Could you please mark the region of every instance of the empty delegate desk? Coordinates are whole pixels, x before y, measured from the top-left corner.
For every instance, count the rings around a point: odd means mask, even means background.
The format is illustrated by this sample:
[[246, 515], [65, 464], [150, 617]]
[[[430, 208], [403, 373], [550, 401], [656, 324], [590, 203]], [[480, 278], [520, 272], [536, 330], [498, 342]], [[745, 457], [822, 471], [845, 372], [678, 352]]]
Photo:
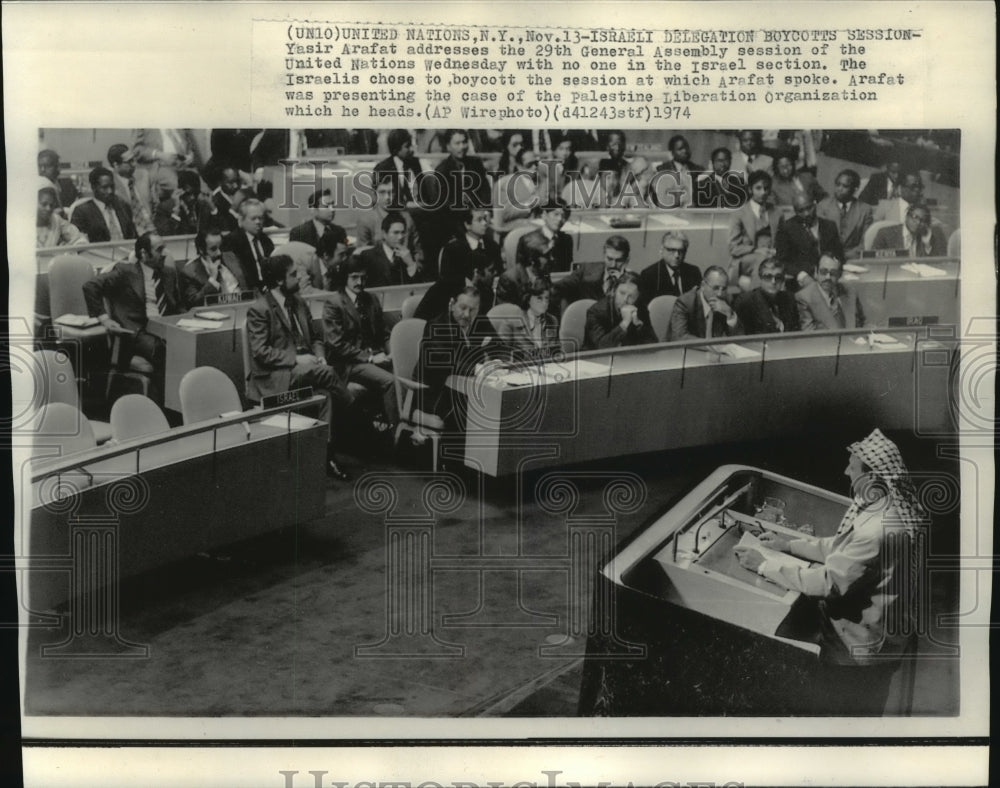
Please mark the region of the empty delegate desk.
[[[199, 553], [323, 515], [326, 485], [324, 473], [327, 425], [312, 418], [291, 411], [319, 405], [319, 396], [302, 403], [242, 413], [68, 455], [46, 457], [44, 445], [38, 447], [23, 484], [31, 518], [18, 543], [18, 553], [27, 557], [26, 607], [37, 610], [48, 609], [81, 591], [114, 579], [125, 578]], [[90, 542], [94, 528], [103, 532], [97, 542], [114, 550], [95, 555]]]
[[664, 450], [844, 429], [850, 423], [887, 429], [923, 429], [937, 432], [950, 430], [949, 386], [956, 342], [953, 329], [933, 326], [917, 329], [886, 329], [879, 334], [858, 330], [763, 335], [708, 341], [698, 340], [583, 353], [560, 362], [523, 367], [513, 371], [484, 370], [477, 378], [451, 378], [448, 385], [465, 397], [468, 414], [464, 463], [494, 477], [517, 473], [523, 461], [526, 468], [551, 467]]

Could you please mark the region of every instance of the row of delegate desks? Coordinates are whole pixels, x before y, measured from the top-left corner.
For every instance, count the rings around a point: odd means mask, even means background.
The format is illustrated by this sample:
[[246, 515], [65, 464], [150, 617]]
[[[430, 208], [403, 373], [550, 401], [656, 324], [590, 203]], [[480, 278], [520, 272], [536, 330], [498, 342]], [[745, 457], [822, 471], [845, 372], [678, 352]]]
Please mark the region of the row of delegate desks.
[[[858, 274], [853, 284], [858, 288], [868, 324], [882, 326], [932, 323], [957, 324], [959, 316], [960, 263], [956, 260], [931, 260], [935, 267], [946, 271], [946, 276], [926, 278], [902, 269], [899, 260], [863, 260], [868, 272]], [[242, 394], [245, 388], [247, 370], [244, 359], [244, 328], [248, 303], [221, 305], [205, 308], [231, 315], [220, 328], [194, 331], [177, 325], [184, 315], [150, 319], [148, 330], [166, 341], [165, 407], [180, 411], [178, 390], [181, 377], [196, 366], [215, 366], [227, 374]], [[407, 296], [424, 293], [429, 284], [373, 288], [370, 292], [378, 296], [386, 313], [398, 312]], [[321, 318], [326, 292], [305, 295], [315, 318]]]
[[[949, 394], [956, 341], [953, 326], [928, 326], [908, 329], [882, 329], [873, 341], [870, 331], [854, 330], [766, 335], [712, 341], [698, 340], [581, 353], [553, 362], [513, 370], [483, 371], [474, 378], [450, 378], [449, 384], [467, 415], [464, 464], [496, 478], [529, 469], [555, 467], [616, 457], [691, 447], [832, 431], [870, 430], [873, 426], [937, 434], [953, 429]], [[731, 345], [743, 349], [730, 356]]]
[[58, 440], [34, 434], [31, 459], [20, 470], [19, 491], [31, 521], [23, 524], [15, 554], [26, 557], [21, 594], [27, 609], [41, 612], [81, 592], [235, 542], [321, 516], [325, 510], [326, 479], [324, 469], [328, 431], [326, 423], [293, 411], [318, 407], [319, 395], [303, 403], [250, 411], [171, 429], [165, 432], [59, 456]]

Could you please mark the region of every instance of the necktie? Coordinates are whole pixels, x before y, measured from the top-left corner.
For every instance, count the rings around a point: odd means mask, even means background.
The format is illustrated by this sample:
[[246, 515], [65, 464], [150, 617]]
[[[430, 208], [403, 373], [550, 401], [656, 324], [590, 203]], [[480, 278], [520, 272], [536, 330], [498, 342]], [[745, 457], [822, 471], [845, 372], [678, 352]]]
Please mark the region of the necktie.
[[845, 316], [838, 296], [832, 296], [830, 305], [835, 319], [839, 328], [846, 328], [846, 323]]
[[305, 346], [304, 340], [296, 315], [296, 310], [295, 301], [290, 298], [286, 298], [285, 307], [294, 341], [298, 351], [305, 351]]
[[135, 183], [134, 179], [128, 179], [128, 186], [130, 203], [137, 228], [142, 228], [141, 232], [149, 227], [151, 223], [144, 204], [139, 199], [135, 187]]
[[706, 338], [713, 338], [713, 312], [710, 308], [705, 314], [706, 332]]
[[783, 322], [780, 319], [778, 310], [776, 304], [772, 304], [771, 307], [770, 306], [773, 319], [777, 328], [778, 332], [783, 332], [784, 330]]
[[154, 293], [157, 308], [159, 315], [165, 315], [166, 303], [163, 285], [161, 272], [157, 271], [153, 271]]
[[252, 244], [253, 252], [254, 255], [258, 278], [262, 280], [262, 269], [261, 265], [264, 255], [262, 246], [258, 237], [254, 237]]
[[839, 224], [841, 237], [843, 237], [845, 230], [846, 221], [848, 210], [848, 203], [840, 203], [840, 220]]
[[113, 206], [108, 204], [102, 204], [104, 208], [106, 224], [108, 225], [110, 240], [124, 240], [123, 232], [115, 210]]

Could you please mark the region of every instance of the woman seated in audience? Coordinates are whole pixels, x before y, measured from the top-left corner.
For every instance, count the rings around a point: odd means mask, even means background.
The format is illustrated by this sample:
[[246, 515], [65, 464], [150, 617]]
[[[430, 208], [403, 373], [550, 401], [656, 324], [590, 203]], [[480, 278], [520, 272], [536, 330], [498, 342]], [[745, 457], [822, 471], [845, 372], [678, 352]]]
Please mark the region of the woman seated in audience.
[[59, 205], [58, 197], [54, 186], [49, 180], [43, 177], [39, 177], [38, 200], [36, 218], [36, 248], [48, 248], [65, 245], [76, 245], [88, 243], [88, 238], [75, 226], [57, 212]]
[[507, 303], [514, 304], [519, 304], [523, 294], [534, 282], [540, 278], [548, 279], [551, 267], [551, 262], [547, 250], [530, 239], [525, 238], [526, 257], [521, 261], [515, 259], [507, 264], [505, 271], [497, 280], [495, 290], [495, 304]]
[[560, 349], [558, 333], [558, 319], [548, 312], [552, 289], [551, 283], [547, 277], [539, 276], [523, 289], [518, 309], [509, 304], [494, 307], [488, 315], [496, 330], [502, 344], [511, 348], [514, 360], [539, 359], [547, 358]]
[[496, 171], [494, 171], [494, 180], [503, 175], [509, 175], [515, 172], [515, 157], [518, 151], [524, 148], [525, 145], [524, 134], [520, 131], [511, 130], [504, 132], [502, 139], [502, 151]]
[[790, 154], [784, 153], [776, 158], [774, 165], [775, 169], [772, 184], [772, 199], [776, 206], [793, 205], [796, 197], [803, 194], [811, 197], [817, 203], [825, 197], [826, 193], [819, 184], [811, 173], [803, 171], [796, 174], [794, 160]]

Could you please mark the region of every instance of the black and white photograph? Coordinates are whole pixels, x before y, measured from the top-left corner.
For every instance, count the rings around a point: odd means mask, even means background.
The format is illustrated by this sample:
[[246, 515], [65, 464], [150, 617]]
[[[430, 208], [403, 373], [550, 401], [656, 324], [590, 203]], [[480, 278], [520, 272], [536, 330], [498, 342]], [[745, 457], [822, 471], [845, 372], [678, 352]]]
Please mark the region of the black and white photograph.
[[[418, 776], [446, 783], [464, 757], [451, 753], [434, 777], [435, 743], [655, 744], [675, 760], [691, 741], [780, 743], [796, 766], [705, 764], [701, 752], [682, 776], [725, 784], [796, 784], [809, 774], [807, 744], [827, 743], [831, 770], [852, 768], [835, 748], [879, 739], [891, 763], [894, 737], [917, 745], [911, 766], [936, 757], [933, 743], [977, 754], [988, 733], [988, 662], [996, 349], [995, 262], [992, 258], [994, 120], [924, 107], [935, 64], [924, 59], [936, 15], [891, 25], [823, 19], [792, 25], [750, 16], [668, 19], [653, 4], [635, 3], [625, 24], [606, 9], [582, 3], [588, 22], [515, 19], [470, 3], [445, 4], [424, 22], [400, 6], [304, 5], [301, 17], [265, 4], [236, 3], [247, 57], [233, 50], [233, 75], [215, 75], [189, 58], [210, 37], [203, 29], [173, 52], [149, 42], [178, 77], [158, 100], [105, 93], [108, 109], [68, 95], [66, 107], [40, 106], [7, 124], [10, 420], [16, 512], [8, 556], [26, 786], [53, 784], [37, 756], [79, 739], [151, 748], [173, 740], [239, 762], [238, 745], [317, 743], [312, 755], [245, 750], [250, 783], [281, 786], [359, 785]], [[500, 746], [466, 784], [681, 784], [682, 770], [627, 773], [626, 760], [577, 774], [539, 748], [515, 777]], [[166, 747], [161, 785], [204, 785]], [[83, 64], [96, 76], [112, 74], [139, 42]], [[138, 779], [99, 764], [85, 747], [81, 754], [109, 786]], [[379, 742], [401, 748], [392, 767], [371, 766]], [[921, 106], [909, 116], [897, 110], [921, 79]], [[16, 18], [25, 31], [55, 18], [41, 12]], [[109, 4], [99, 15], [138, 13], [145, 4]], [[929, 770], [902, 784], [951, 783]], [[894, 782], [874, 767], [854, 784]], [[356, 759], [336, 761], [338, 743], [352, 745]], [[208, 25], [222, 17], [191, 8]]]

